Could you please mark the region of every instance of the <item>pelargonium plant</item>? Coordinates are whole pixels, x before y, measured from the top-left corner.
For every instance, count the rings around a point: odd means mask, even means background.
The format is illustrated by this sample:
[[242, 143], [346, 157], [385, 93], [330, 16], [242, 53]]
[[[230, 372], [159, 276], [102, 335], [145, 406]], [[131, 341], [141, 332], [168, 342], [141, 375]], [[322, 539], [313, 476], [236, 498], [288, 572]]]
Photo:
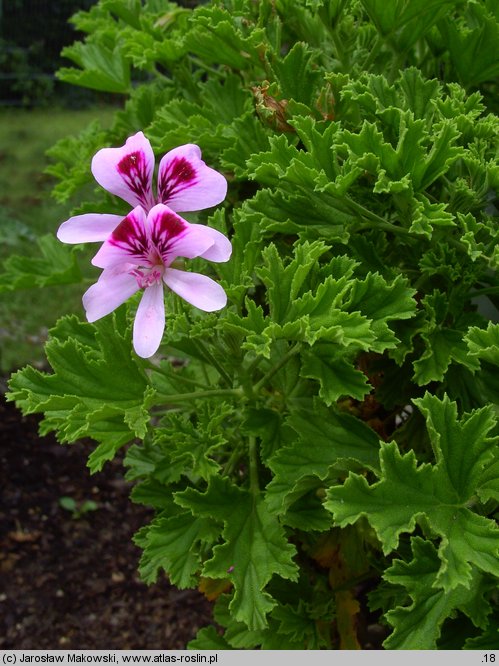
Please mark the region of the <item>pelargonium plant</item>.
[[[61, 442], [95, 441], [88, 464], [93, 473], [122, 451], [134, 501], [153, 508], [156, 516], [134, 536], [142, 552], [139, 571], [150, 585], [163, 575], [180, 588], [197, 588], [213, 602], [214, 624], [201, 630], [189, 646], [201, 649], [363, 649], [497, 649], [498, 640], [499, 374], [498, 125], [497, 8], [492, 0], [261, 0], [214, 0], [190, 10], [164, 0], [102, 0], [72, 20], [88, 36], [63, 52], [75, 64], [58, 72], [63, 81], [124, 97], [109, 131], [94, 122], [81, 136], [64, 139], [50, 151], [57, 199], [75, 202], [94, 177], [101, 186], [57, 232], [39, 241], [43, 256], [36, 261], [13, 258], [5, 263], [4, 288], [96, 282], [85, 292], [83, 312], [69, 313], [53, 326], [46, 347], [49, 372], [27, 367], [11, 376], [9, 397], [24, 413], [42, 413], [41, 434], [54, 431]], [[94, 275], [82, 243], [100, 243], [92, 262], [103, 273]], [[165, 155], [160, 162], [154, 196], [154, 155]]]

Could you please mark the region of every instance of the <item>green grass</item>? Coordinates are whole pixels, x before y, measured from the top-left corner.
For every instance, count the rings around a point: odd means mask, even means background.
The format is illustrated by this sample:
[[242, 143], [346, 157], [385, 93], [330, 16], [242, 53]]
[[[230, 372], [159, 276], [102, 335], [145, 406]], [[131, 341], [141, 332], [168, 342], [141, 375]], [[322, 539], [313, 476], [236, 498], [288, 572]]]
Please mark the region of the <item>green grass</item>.
[[[59, 109], [17, 110], [0, 110], [0, 263], [11, 254], [33, 256], [37, 254], [36, 238], [41, 235], [56, 232], [59, 224], [70, 216], [71, 204], [58, 204], [49, 194], [55, 180], [43, 173], [49, 162], [44, 152], [60, 139], [71, 134], [77, 134], [95, 119], [99, 119], [104, 128], [109, 126], [115, 110], [108, 106], [80, 111]], [[0, 371], [4, 373], [23, 366], [28, 362], [38, 364], [43, 362], [43, 343], [47, 331], [59, 317], [68, 312], [82, 313], [81, 299], [82, 285], [70, 286], [37, 290], [26, 290], [2, 294], [0, 298]]]

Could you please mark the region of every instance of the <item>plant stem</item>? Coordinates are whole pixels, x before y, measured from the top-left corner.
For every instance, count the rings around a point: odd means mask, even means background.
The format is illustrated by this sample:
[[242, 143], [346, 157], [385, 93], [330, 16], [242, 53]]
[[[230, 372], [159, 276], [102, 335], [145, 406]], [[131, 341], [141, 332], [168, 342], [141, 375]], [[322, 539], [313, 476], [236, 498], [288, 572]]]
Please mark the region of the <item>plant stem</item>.
[[250, 483], [250, 490], [253, 495], [257, 495], [259, 492], [258, 465], [258, 454], [256, 441], [256, 437], [250, 435], [249, 440], [249, 461]]
[[366, 226], [375, 226], [386, 231], [401, 235], [412, 235], [409, 230], [403, 227], [397, 226], [387, 221], [351, 199], [348, 199], [348, 203], [349, 207], [363, 217], [370, 221], [369, 225], [362, 225], [358, 228], [362, 228]]
[[256, 393], [276, 374], [287, 361], [299, 352], [300, 348], [300, 342], [295, 345], [289, 350], [260, 380], [255, 384], [254, 389]]
[[191, 62], [201, 69], [221, 79], [225, 79], [226, 75], [224, 72], [217, 69], [216, 68], [206, 64], [203, 60], [195, 56], [190, 55]]
[[158, 402], [155, 404], [162, 404], [170, 402], [181, 402], [194, 400], [200, 398], [207, 398], [223, 396], [231, 396], [241, 398], [244, 396], [242, 389], [238, 388], [232, 389], [217, 389], [178, 394], [158, 394], [157, 396]]
[[383, 44], [383, 40], [381, 34], [378, 33], [374, 44], [369, 53], [369, 54], [362, 67], [362, 71], [367, 71], [380, 53], [381, 48]]
[[217, 370], [221, 377], [225, 380], [228, 385], [231, 385], [232, 383], [230, 376], [224, 370], [217, 360], [207, 348], [204, 343], [197, 339], [196, 345], [202, 352], [208, 362]]
[[492, 287], [487, 287], [468, 292], [468, 297], [470, 298], [474, 298], [483, 295], [499, 295], [499, 286], [490, 286]]
[[222, 470], [222, 476], [229, 476], [232, 472], [236, 464], [239, 460], [241, 456], [242, 452], [241, 445], [235, 447], [229, 457], [224, 466]]

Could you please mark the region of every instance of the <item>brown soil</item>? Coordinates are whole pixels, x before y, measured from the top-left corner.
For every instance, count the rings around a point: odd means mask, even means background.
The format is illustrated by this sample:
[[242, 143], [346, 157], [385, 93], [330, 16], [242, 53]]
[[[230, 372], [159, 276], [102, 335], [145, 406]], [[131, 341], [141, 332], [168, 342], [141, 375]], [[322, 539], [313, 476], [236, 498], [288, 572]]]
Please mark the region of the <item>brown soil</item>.
[[[140, 581], [136, 572], [141, 551], [131, 542], [132, 535], [152, 517], [146, 508], [132, 504], [129, 498], [130, 485], [123, 479], [123, 468], [119, 460], [108, 463], [103, 472], [91, 476], [85, 466], [89, 450], [81, 443], [64, 448], [51, 437], [39, 438], [37, 418], [23, 418], [12, 403], [4, 403], [3, 396], [0, 405], [0, 649], [183, 649], [201, 627], [210, 622], [210, 603], [196, 591], [178, 591], [164, 579], [150, 588]], [[96, 501], [97, 509], [76, 519], [58, 503], [63, 496], [73, 498], [79, 505], [86, 500]]]

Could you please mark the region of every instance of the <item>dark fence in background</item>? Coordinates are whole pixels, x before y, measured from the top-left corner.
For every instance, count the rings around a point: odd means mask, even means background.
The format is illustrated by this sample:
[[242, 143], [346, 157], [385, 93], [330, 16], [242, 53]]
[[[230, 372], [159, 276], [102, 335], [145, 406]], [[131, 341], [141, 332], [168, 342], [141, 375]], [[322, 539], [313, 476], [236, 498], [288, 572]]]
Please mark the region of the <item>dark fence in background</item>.
[[9, 106], [30, 106], [50, 103], [55, 96], [70, 104], [94, 99], [91, 91], [74, 91], [74, 87], [62, 84], [55, 79], [55, 71], [64, 64], [60, 54], [63, 47], [70, 44], [81, 37], [67, 20], [78, 11], [90, 8], [97, 0], [0, 0], [0, 105]]
[[[72, 107], [86, 106], [102, 99], [103, 95], [88, 89], [68, 85], [58, 81], [55, 76], [55, 71], [62, 66], [70, 66], [70, 62], [61, 58], [60, 53], [64, 47], [83, 37], [68, 21], [73, 14], [80, 10], [88, 10], [98, 0], [0, 0], [0, 106], [36, 106], [57, 103]], [[207, 0], [177, 0], [178, 5], [191, 8], [203, 3]], [[106, 101], [110, 102], [110, 95], [105, 95]]]

